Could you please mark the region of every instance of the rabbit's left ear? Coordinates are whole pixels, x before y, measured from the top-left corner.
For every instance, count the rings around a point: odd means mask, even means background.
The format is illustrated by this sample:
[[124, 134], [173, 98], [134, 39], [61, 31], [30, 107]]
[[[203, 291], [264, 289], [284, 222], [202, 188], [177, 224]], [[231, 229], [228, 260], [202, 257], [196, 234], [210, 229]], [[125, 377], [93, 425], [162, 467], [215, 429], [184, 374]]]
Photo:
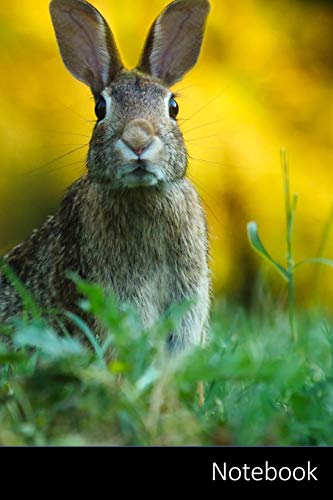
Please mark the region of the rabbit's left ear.
[[210, 9], [210, 5], [208, 0], [176, 0], [167, 7], [156, 20], [149, 33], [138, 69], [162, 80], [166, 85], [170, 86], [182, 79], [185, 74], [195, 65], [199, 56], [203, 38], [206, 20]]
[[50, 4], [50, 12], [62, 58], [67, 68], [76, 78], [89, 86], [95, 96], [100, 94], [110, 83], [122, 68], [121, 60], [111, 30], [103, 17], [94, 7], [84, 0], [52, 0]]

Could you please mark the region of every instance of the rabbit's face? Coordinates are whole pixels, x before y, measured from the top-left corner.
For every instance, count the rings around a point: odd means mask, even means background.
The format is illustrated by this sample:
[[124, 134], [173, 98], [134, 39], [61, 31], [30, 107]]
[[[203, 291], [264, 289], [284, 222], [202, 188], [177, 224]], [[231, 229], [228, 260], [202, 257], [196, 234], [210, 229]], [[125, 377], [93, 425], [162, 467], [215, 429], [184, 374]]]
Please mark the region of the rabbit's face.
[[120, 189], [155, 186], [170, 183], [186, 175], [187, 155], [182, 135], [176, 121], [177, 107], [172, 92], [158, 80], [135, 71], [129, 72], [123, 70], [112, 84], [103, 91], [97, 100], [96, 111], [100, 118], [96, 124], [91, 142], [88, 158], [88, 167], [91, 178], [97, 183], [107, 183], [112, 189]]
[[122, 189], [168, 185], [185, 175], [187, 155], [182, 135], [176, 123], [177, 105], [169, 88], [179, 81], [195, 65], [200, 52], [207, 15], [210, 9], [209, 0], [173, 0], [157, 18], [150, 29], [137, 69], [132, 71], [125, 70], [111, 30], [106, 21], [97, 9], [84, 0], [52, 0], [50, 6], [51, 15], [61, 54], [65, 65], [76, 78], [89, 86], [96, 100], [96, 112], [98, 120], [92, 136], [88, 158], [89, 175], [93, 182], [107, 185], [113, 189]]

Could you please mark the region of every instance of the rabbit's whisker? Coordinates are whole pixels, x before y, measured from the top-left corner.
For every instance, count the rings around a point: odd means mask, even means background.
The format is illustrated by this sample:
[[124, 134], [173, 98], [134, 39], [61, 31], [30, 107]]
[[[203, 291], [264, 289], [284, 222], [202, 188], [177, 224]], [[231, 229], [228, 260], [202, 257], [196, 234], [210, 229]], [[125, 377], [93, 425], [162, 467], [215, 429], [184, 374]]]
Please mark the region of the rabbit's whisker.
[[50, 170], [47, 170], [47, 175], [51, 175], [65, 169], [70, 167], [79, 165], [83, 167], [85, 167], [85, 160], [79, 160], [81, 161], [73, 162], [68, 164], [62, 165]]
[[197, 158], [194, 157], [189, 154], [189, 158], [192, 162], [193, 161], [201, 163], [205, 163], [215, 165], [221, 166], [224, 165], [220, 162], [216, 162], [209, 160], [205, 159]]
[[54, 142], [50, 142], [48, 143], [44, 143], [44, 146], [49, 147], [78, 147], [84, 145], [81, 143], [62, 143]]
[[187, 143], [190, 142], [205, 140], [212, 139], [210, 138], [220, 137], [216, 134], [212, 135], [203, 137], [187, 139], [186, 140]]
[[[202, 193], [213, 202], [215, 201], [209, 192], [207, 191], [202, 182], [199, 181], [197, 177], [195, 177], [191, 174], [188, 174], [188, 178], [196, 185], [197, 185]], [[219, 224], [223, 224], [220, 218], [216, 215], [216, 213], [203, 197], [201, 197], [202, 202], [207, 210], [208, 210]]]
[[192, 128], [188, 130], [183, 131], [184, 134], [187, 134], [193, 131], [209, 126], [216, 124], [220, 124], [221, 122], [221, 120], [217, 120], [215, 121], [209, 122], [202, 124], [199, 125]]
[[62, 108], [73, 113], [83, 121], [86, 123], [89, 123], [89, 120], [88, 120], [76, 110], [75, 110], [72, 108], [77, 105], [75, 103], [73, 104], [67, 105], [58, 98], [57, 97], [57, 101]]
[[[201, 162], [204, 163], [209, 163], [213, 166], [224, 167], [228, 168], [237, 169], [251, 168], [244, 165], [232, 163], [218, 162], [214, 162], [207, 160], [195, 158], [191, 158], [195, 161], [199, 163]], [[268, 170], [272, 172], [275, 170], [273, 169]], [[216, 150], [219, 148], [215, 148]]]
[[219, 94], [215, 96], [210, 100], [203, 106], [201, 107], [191, 115], [187, 118], [183, 120], [185, 121], [188, 121], [192, 119], [195, 116], [205, 109], [214, 102], [220, 97], [221, 97], [222, 93], [219, 93]]
[[90, 136], [88, 135], [83, 134], [74, 132], [67, 131], [49, 130], [47, 131], [43, 131], [43, 133], [61, 134], [62, 135], [71, 135], [75, 136], [84, 137], [90, 139]]
[[176, 90], [175, 95], [180, 96], [183, 91], [189, 89], [194, 88], [194, 86], [192, 85], [190, 86], [183, 87], [181, 88]]
[[53, 164], [58, 161], [82, 149], [87, 147], [89, 145], [88, 143], [83, 145], [82, 145], [64, 154], [63, 154], [47, 163], [42, 165], [39, 167], [26, 173], [26, 175], [29, 175], [36, 172], [41, 170], [48, 166]]

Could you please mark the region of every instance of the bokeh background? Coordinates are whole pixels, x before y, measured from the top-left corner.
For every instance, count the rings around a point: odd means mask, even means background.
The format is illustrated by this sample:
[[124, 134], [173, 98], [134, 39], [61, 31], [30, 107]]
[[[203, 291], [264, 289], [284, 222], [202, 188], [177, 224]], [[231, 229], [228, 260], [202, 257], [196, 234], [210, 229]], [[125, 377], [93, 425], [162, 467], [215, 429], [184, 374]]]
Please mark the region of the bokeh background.
[[[285, 227], [280, 150], [283, 146], [289, 151], [292, 188], [300, 196], [295, 235], [295, 252], [298, 259], [316, 256], [321, 245], [322, 234], [332, 214], [333, 158], [333, 2], [316, 0], [241, 0], [211, 0], [212, 8], [202, 55], [197, 67], [174, 89], [180, 93], [181, 124], [191, 155], [189, 175], [203, 198], [209, 220], [215, 292], [251, 305], [259, 271], [275, 297], [283, 296], [284, 284], [250, 249], [246, 235], [246, 223], [252, 219], [258, 221], [262, 239], [276, 259], [283, 262], [285, 258]], [[70, 76], [60, 59], [48, 11], [48, 0], [11, 0], [7, 7], [0, 10], [0, 149], [1, 157], [0, 180], [0, 252], [4, 252], [23, 239], [50, 214], [54, 213], [66, 187], [83, 173], [87, 147], [94, 120], [93, 103], [89, 90]], [[168, 2], [164, 0], [93, 0], [94, 5], [107, 17], [114, 32], [125, 63], [135, 67], [150, 23]], [[329, 309], [333, 296], [333, 271], [324, 269], [319, 277], [310, 266], [297, 272], [298, 299], [300, 306], [308, 306], [318, 299]], [[328, 236], [323, 254], [333, 258], [333, 237]]]

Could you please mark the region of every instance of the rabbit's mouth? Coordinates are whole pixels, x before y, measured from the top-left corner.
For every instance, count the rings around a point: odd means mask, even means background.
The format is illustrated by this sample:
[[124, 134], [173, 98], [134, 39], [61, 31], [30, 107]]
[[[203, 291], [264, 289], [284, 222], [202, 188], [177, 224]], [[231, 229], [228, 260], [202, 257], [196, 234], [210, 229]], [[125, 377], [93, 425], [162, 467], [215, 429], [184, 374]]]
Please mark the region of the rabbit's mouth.
[[122, 178], [122, 183], [125, 187], [129, 188], [142, 187], [149, 187], [157, 185], [161, 180], [161, 176], [158, 171], [153, 170], [143, 162], [138, 162], [137, 166], [129, 172], [125, 174]]
[[138, 167], [130, 174], [138, 178], [142, 178], [146, 176], [148, 175], [146, 174], [150, 174], [144, 167], [140, 166]]

